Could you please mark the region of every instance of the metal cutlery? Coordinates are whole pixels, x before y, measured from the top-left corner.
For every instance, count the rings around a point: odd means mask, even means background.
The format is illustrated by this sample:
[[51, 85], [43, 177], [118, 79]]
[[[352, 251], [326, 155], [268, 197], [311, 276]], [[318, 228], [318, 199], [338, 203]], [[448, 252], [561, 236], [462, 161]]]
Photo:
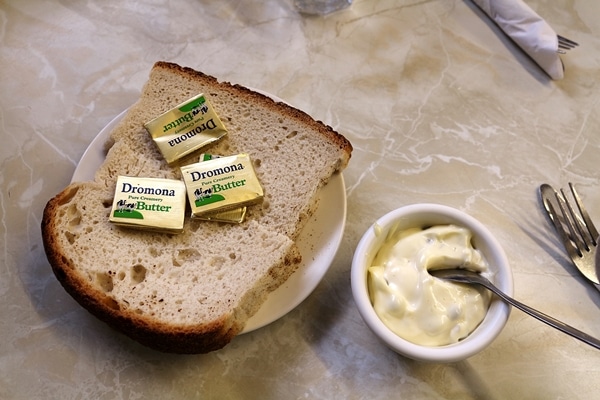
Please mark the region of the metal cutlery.
[[596, 264], [597, 241], [599, 235], [573, 184], [568, 183], [578, 211], [572, 206], [563, 190], [557, 191], [547, 184], [541, 184], [540, 193], [543, 205], [559, 236], [569, 256], [577, 268], [585, 277], [596, 285], [600, 284]]
[[572, 49], [578, 46], [579, 45], [578, 43], [560, 35], [557, 35], [558, 41], [558, 47], [557, 52], [561, 54], [566, 54], [567, 51]]
[[465, 269], [442, 269], [428, 271], [434, 276], [441, 279], [449, 280], [461, 283], [476, 284], [483, 286], [494, 293], [504, 301], [539, 320], [595, 348], [600, 349], [600, 340], [597, 339], [562, 322], [518, 301], [504, 293], [486, 278], [479, 274]]

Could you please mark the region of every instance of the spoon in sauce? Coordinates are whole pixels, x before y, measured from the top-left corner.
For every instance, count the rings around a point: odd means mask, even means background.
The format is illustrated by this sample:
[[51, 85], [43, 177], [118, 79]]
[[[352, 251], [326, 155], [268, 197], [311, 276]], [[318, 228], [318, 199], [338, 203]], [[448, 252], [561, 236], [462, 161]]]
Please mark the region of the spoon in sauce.
[[560, 321], [536, 310], [518, 301], [507, 295], [498, 288], [487, 279], [478, 273], [463, 269], [443, 269], [439, 270], [433, 270], [427, 271], [433, 276], [442, 279], [460, 283], [473, 284], [477, 284], [486, 288], [495, 294], [504, 301], [539, 320], [597, 349], [600, 349], [600, 340], [599, 340]]

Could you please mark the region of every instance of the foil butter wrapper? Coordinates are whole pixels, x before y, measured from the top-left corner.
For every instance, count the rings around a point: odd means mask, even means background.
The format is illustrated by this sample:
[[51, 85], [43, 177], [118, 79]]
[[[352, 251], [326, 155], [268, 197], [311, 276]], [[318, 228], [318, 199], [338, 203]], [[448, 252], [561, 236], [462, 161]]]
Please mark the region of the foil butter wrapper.
[[170, 233], [179, 233], [183, 232], [186, 204], [186, 190], [184, 182], [177, 180], [118, 176], [113, 203], [109, 218], [110, 222], [120, 226]]
[[204, 94], [199, 94], [148, 122], [144, 126], [150, 134], [166, 161], [170, 164], [187, 155], [203, 147], [220, 139], [227, 134], [227, 130], [212, 106]]
[[247, 207], [242, 207], [236, 208], [229, 210], [209, 212], [193, 217], [195, 218], [207, 221], [223, 222], [240, 224], [240, 223], [244, 222], [246, 215]]
[[[246, 205], [229, 210], [209, 212], [200, 215], [195, 218], [210, 221], [223, 222], [240, 224], [240, 223], [244, 222], [246, 215], [247, 209]], [[199, 162], [208, 161], [219, 158], [222, 158], [222, 156], [205, 153], [199, 155]]]
[[[241, 207], [262, 201], [264, 194], [262, 187], [259, 182], [248, 154], [244, 153], [232, 156], [221, 157], [180, 167], [184, 180], [188, 198], [192, 211], [192, 218], [199, 218], [216, 220], [214, 213], [234, 210]], [[223, 220], [225, 222], [237, 222], [231, 220], [231, 214]]]

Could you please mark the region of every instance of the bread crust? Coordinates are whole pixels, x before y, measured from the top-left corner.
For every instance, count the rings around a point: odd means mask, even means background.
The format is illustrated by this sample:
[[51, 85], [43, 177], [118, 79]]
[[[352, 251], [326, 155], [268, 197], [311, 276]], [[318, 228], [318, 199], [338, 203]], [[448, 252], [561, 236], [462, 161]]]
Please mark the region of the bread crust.
[[[352, 147], [347, 139], [324, 124], [313, 120], [308, 114], [239, 85], [218, 82], [216, 78], [188, 68], [165, 62], [157, 62], [153, 68], [150, 79], [138, 104], [146, 104], [144, 96], [152, 96], [152, 75], [167, 71], [193, 86], [198, 82], [216, 97], [229, 93], [240, 101], [257, 105], [263, 110], [306, 128], [310, 135], [322, 135], [334, 155], [332, 165], [319, 169], [319, 181], [305, 198], [311, 201], [300, 210], [288, 210], [294, 217], [278, 224], [278, 220], [270, 218], [275, 206], [264, 205], [249, 214], [249, 221], [239, 226], [212, 223], [200, 224], [186, 220], [186, 231], [195, 233], [182, 236], [145, 232], [135, 233], [112, 226], [108, 221], [107, 205], [111, 202], [116, 176], [133, 169], [140, 175], [179, 179], [178, 169], [168, 166], [147, 140], [147, 133], [131, 127], [132, 119], [123, 121], [111, 136], [109, 153], [94, 182], [72, 183], [48, 202], [44, 210], [41, 228], [44, 247], [53, 272], [66, 291], [87, 310], [110, 326], [143, 344], [160, 351], [178, 353], [205, 353], [222, 348], [243, 330], [245, 322], [259, 309], [269, 293], [287, 280], [300, 264], [301, 256], [294, 241], [316, 206], [314, 193], [337, 171], [345, 168], [350, 158]], [[172, 303], [171, 294], [188, 297], [179, 292], [179, 283], [191, 288], [201, 287], [209, 305], [203, 309], [210, 317], [194, 318], [196, 310], [179, 310], [184, 317], [173, 319], [153, 313], [163, 305], [152, 303], [151, 296], [138, 294], [154, 285], [162, 300]], [[242, 293], [234, 293], [232, 297], [212, 299], [207, 285], [194, 286], [191, 281], [209, 275], [216, 294], [220, 292], [215, 263], [224, 263], [227, 267], [226, 273], [254, 276]], [[145, 280], [133, 281], [131, 269], [135, 262], [98, 254], [90, 243], [96, 237], [115, 247], [122, 238], [132, 249], [139, 249], [138, 263], [147, 275]], [[146, 161], [140, 167], [123, 159], [130, 146], [138, 146], [143, 154], [136, 156]], [[225, 151], [245, 146], [232, 131], [233, 138], [214, 146], [215, 151]], [[207, 250], [214, 235], [229, 246], [222, 248], [222, 257]], [[161, 245], [152, 246], [165, 253], [171, 249], [174, 253], [157, 257], [142, 248], [155, 241]], [[265, 250], [265, 264], [258, 262], [256, 256], [247, 256], [246, 250], [258, 253]], [[224, 123], [236, 126], [236, 116], [226, 114]], [[174, 278], [163, 285], [161, 278], [185, 274], [181, 281]], [[133, 115], [144, 111], [134, 107], [131, 118], [144, 119], [147, 115]], [[266, 154], [265, 169], [273, 165], [273, 154]], [[270, 171], [258, 169], [267, 184]], [[263, 245], [266, 250], [253, 249], [253, 240]], [[165, 101], [165, 109], [172, 107], [176, 99]], [[194, 292], [189, 297], [198, 303], [201, 296]], [[279, 188], [267, 185], [267, 192], [276, 193]], [[236, 287], [225, 282], [231, 295]], [[193, 255], [176, 259], [187, 251]], [[234, 244], [231, 237], [238, 237], [241, 242]], [[178, 300], [186, 304], [187, 298]]]
[[[57, 217], [61, 207], [70, 202], [84, 183], [73, 183], [49, 201], [44, 210], [41, 228], [43, 242], [46, 254], [55, 276], [67, 292], [81, 305], [96, 317], [135, 340], [149, 347], [165, 352], [189, 354], [204, 353], [220, 349], [230, 342], [243, 328], [243, 323], [226, 314], [217, 319], [189, 325], [174, 325], [155, 318], [142, 317], [131, 310], [124, 310], [120, 308], [115, 299], [90, 282], [81, 272], [78, 265], [68, 258], [62, 242], [58, 238], [64, 234], [63, 226], [57, 223]], [[302, 259], [294, 246], [280, 264], [270, 270], [275, 280], [289, 277]], [[247, 313], [252, 314], [260, 307], [261, 302], [257, 302], [256, 310], [249, 309]]]
[[163, 61], [159, 61], [154, 64], [153, 69], [165, 69], [189, 79], [200, 79], [211, 83], [211, 84], [224, 86], [231, 85], [231, 89], [236, 90], [236, 95], [247, 98], [245, 100], [251, 102], [256, 101], [271, 109], [274, 114], [281, 113], [298, 120], [315, 130], [326, 138], [331, 143], [336, 145], [344, 157], [340, 161], [340, 165], [335, 166], [336, 170], [341, 170], [346, 167], [350, 159], [353, 148], [349, 140], [345, 137], [337, 132], [331, 127], [318, 120], [314, 120], [309, 114], [286, 103], [282, 102], [278, 102], [265, 95], [238, 84], [231, 84], [228, 82], [219, 82], [217, 78], [203, 73], [194, 69]]

